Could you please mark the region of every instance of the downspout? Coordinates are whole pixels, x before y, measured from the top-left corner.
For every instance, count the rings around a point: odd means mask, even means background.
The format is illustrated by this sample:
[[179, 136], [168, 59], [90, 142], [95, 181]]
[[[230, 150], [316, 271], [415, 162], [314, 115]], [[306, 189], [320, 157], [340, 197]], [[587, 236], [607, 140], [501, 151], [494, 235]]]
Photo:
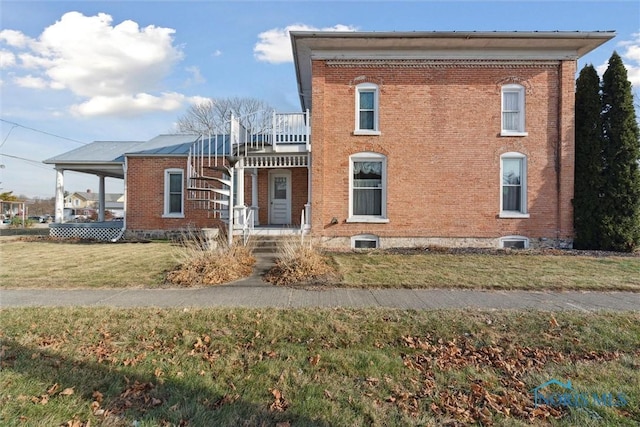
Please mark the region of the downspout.
[[127, 157], [125, 154], [124, 159], [123, 167], [124, 183], [124, 191], [123, 214], [123, 224], [122, 228], [119, 233], [115, 238], [110, 241], [112, 242], [116, 242], [120, 240], [124, 235], [126, 230], [127, 214], [127, 202], [128, 198], [127, 191]]

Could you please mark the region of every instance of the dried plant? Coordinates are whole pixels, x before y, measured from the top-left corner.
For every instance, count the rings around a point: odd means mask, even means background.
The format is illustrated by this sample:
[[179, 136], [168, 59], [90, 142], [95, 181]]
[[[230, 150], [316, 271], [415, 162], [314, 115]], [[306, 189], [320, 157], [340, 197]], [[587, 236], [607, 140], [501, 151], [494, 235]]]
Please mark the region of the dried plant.
[[336, 273], [335, 269], [329, 264], [327, 258], [322, 254], [321, 250], [310, 241], [305, 242], [301, 239], [296, 238], [292, 238], [281, 241], [278, 246], [278, 256], [276, 260], [276, 264], [265, 276], [266, 281], [279, 285], [306, 284], [317, 284], [326, 282], [335, 279]]
[[248, 276], [252, 273], [255, 260], [252, 254], [251, 245], [236, 244], [230, 247], [224, 234], [208, 233], [198, 230], [188, 229], [183, 232], [178, 240], [178, 249], [175, 254], [181, 263], [177, 268], [167, 273], [166, 282], [176, 285], [185, 286], [193, 286], [210, 285], [226, 283]]

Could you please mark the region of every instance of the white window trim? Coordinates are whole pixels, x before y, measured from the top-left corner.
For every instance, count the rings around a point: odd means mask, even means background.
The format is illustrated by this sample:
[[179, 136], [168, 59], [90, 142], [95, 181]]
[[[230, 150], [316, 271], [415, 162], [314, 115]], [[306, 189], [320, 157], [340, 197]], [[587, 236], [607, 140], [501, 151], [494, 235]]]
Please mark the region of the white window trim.
[[[388, 223], [387, 212], [387, 157], [381, 154], [372, 152], [360, 152], [350, 156], [349, 161], [349, 215], [346, 221], [348, 223]], [[382, 161], [382, 167], [381, 212], [380, 216], [372, 216], [353, 215], [353, 163], [362, 161]]]
[[499, 248], [503, 249], [505, 248], [504, 243], [507, 242], [520, 242], [520, 241], [524, 242], [524, 249], [529, 249], [530, 243], [529, 238], [522, 236], [517, 235], [514, 235], [510, 236], [505, 236], [501, 238], [500, 237]]
[[[499, 174], [500, 183], [499, 187], [500, 191], [499, 194], [500, 218], [529, 218], [530, 216], [528, 212], [527, 199], [528, 188], [527, 185], [527, 156], [518, 152], [508, 152], [501, 155], [500, 160], [500, 176]], [[505, 211], [503, 208], [503, 159], [520, 159], [522, 162], [522, 173], [520, 187], [521, 185], [521, 201], [522, 211]]]
[[[525, 89], [522, 85], [516, 84], [508, 84], [502, 86], [501, 91], [501, 131], [500, 136], [517, 136], [521, 137], [528, 136], [528, 132], [525, 131]], [[520, 95], [518, 97], [519, 105], [518, 105], [520, 114], [519, 117], [519, 130], [517, 131], [504, 129], [504, 92], [516, 92]]]
[[[171, 169], [165, 169], [164, 174], [164, 211], [162, 217], [165, 218], [184, 218], [185, 201], [184, 170], [177, 168]], [[170, 196], [169, 192], [170, 188], [170, 180], [169, 178], [170, 174], [175, 174], [179, 172], [182, 176], [181, 183], [181, 193], [182, 197], [181, 204], [181, 212], [177, 213], [169, 213], [170, 203]]]
[[381, 248], [380, 247], [380, 241], [379, 236], [371, 234], [359, 234], [361, 235], [352, 236], [351, 239], [351, 248], [353, 249], [364, 250], [370, 250], [375, 248], [356, 248], [356, 241], [374, 241], [376, 244], [375, 249]]
[[[355, 125], [353, 135], [381, 135], [379, 127], [379, 89], [377, 85], [372, 83], [362, 83], [356, 86], [355, 95]], [[360, 129], [360, 93], [364, 91], [370, 91], [374, 92], [374, 129]]]

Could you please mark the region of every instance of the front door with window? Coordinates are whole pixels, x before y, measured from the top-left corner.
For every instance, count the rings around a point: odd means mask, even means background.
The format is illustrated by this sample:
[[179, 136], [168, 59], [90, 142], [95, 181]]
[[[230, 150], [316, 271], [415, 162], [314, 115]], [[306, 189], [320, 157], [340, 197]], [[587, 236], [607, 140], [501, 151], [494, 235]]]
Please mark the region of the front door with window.
[[291, 224], [291, 174], [287, 172], [274, 172], [270, 174], [269, 181], [269, 220], [270, 224], [281, 225]]

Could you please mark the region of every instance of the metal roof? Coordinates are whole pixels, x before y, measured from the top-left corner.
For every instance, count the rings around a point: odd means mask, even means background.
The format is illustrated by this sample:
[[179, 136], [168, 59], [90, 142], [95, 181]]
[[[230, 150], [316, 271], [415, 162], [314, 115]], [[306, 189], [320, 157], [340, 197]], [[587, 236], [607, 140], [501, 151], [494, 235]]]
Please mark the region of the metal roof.
[[[46, 164], [51, 164], [59, 169], [117, 178], [124, 178], [124, 157], [129, 156], [187, 156], [193, 143], [198, 140], [199, 135], [189, 134], [163, 134], [155, 137], [148, 141], [97, 141], [43, 161]], [[211, 144], [205, 144], [204, 150], [224, 155], [228, 152], [229, 139], [228, 135], [211, 136]]]
[[444, 59], [467, 60], [576, 60], [616, 36], [614, 31], [517, 31], [507, 32], [499, 31], [487, 32], [465, 31], [439, 32], [333, 32], [295, 31], [290, 33], [302, 110], [311, 109], [311, 60], [358, 60], [385, 59], [440, 60]]

